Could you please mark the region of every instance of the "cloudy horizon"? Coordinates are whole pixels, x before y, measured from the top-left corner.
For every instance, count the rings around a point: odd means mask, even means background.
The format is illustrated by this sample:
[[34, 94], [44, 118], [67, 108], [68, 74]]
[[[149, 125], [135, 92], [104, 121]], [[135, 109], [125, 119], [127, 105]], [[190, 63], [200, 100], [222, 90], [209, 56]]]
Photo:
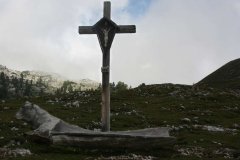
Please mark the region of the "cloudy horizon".
[[[134, 24], [137, 28], [137, 34], [116, 34], [111, 51], [111, 81], [122, 81], [135, 87], [141, 83], [152, 84], [168, 83], [187, 84], [194, 84], [226, 63], [239, 57], [240, 45], [240, 1], [236, 0], [203, 0], [199, 1], [189, 0], [112, 0], [112, 18], [117, 24], [122, 25]], [[85, 25], [93, 25], [102, 17], [103, 11], [103, 0], [90, 0], [86, 1], [80, 0], [43, 0], [39, 1], [35, 0], [0, 0], [0, 64], [16, 70], [37, 70], [47, 72], [51, 72], [59, 74], [70, 79], [91, 79], [101, 82], [101, 73], [102, 53], [96, 35], [78, 35], [78, 26]]]

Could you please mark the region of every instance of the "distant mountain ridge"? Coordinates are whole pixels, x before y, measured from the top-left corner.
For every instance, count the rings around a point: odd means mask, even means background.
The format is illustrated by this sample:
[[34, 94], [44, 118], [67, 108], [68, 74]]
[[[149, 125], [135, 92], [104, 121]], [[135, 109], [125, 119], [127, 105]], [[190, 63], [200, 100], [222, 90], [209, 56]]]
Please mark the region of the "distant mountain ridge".
[[[33, 89], [38, 90], [42, 90], [46, 93], [53, 93], [57, 91], [66, 92], [82, 90], [94, 89], [98, 88], [100, 83], [89, 79], [82, 79], [77, 81], [71, 80], [68, 79], [60, 75], [54, 73], [50, 73], [39, 71], [19, 71], [10, 69], [5, 66], [1, 65], [0, 66], [0, 73], [4, 73], [4, 76], [11, 80], [15, 78], [16, 79], [24, 79], [21, 81], [27, 81], [32, 83], [33, 84], [39, 84], [41, 83], [43, 85], [38, 85], [38, 87], [34, 86]], [[11, 85], [8, 86], [10, 87], [15, 88]]]
[[236, 89], [240, 89], [240, 58], [229, 62], [218, 69], [200, 81], [194, 86], [203, 86], [216, 88], [225, 89], [223, 88]]

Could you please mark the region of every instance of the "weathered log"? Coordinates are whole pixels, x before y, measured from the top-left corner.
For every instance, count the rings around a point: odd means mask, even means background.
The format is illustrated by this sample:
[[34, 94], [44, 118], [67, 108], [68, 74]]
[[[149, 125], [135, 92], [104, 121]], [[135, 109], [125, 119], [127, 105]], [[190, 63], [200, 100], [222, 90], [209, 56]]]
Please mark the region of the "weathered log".
[[128, 131], [124, 131], [112, 132], [114, 131], [106, 132], [99, 132], [85, 129], [78, 126], [67, 123], [58, 118], [51, 115], [46, 111], [42, 109], [38, 106], [27, 101], [24, 106], [17, 112], [16, 116], [18, 119], [22, 119], [33, 125], [35, 129], [33, 132], [28, 132], [27, 135], [31, 136], [35, 140], [49, 143], [49, 142], [55, 145], [65, 145], [82, 147], [97, 148], [125, 149], [144, 150], [154, 149], [161, 148], [165, 148], [171, 146], [175, 141], [175, 137], [170, 137], [169, 132], [169, 128], [165, 127], [154, 128], [150, 128], [138, 130]]
[[165, 148], [169, 147], [173, 145], [175, 141], [175, 138], [169, 136], [169, 129], [165, 127], [161, 128], [152, 128], [140, 130], [131, 131], [115, 132], [93, 132], [85, 133], [77, 132], [59, 133], [53, 132], [52, 135], [52, 140], [53, 144], [64, 145], [68, 145], [81, 147], [96, 148], [100, 148], [123, 149], [144, 150], [148, 150], [161, 148]]

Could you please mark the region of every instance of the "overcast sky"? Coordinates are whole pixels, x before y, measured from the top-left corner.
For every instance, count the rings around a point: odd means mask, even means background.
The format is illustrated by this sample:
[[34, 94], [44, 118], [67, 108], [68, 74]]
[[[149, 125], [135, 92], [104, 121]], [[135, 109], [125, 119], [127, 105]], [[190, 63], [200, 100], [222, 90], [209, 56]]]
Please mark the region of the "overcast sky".
[[[111, 50], [111, 81], [123, 81], [134, 87], [143, 82], [147, 84], [164, 83], [192, 84], [197, 82], [227, 62], [240, 57], [240, 0], [193, 0], [112, 0], [112, 18], [118, 25], [131, 24], [135, 24], [137, 28], [137, 34], [126, 34], [116, 35]], [[37, 70], [57, 73], [71, 79], [79, 79], [88, 78], [101, 82], [101, 73], [102, 53], [96, 35], [78, 35], [78, 26], [83, 25], [93, 25], [103, 16], [103, 0], [0, 0], [0, 64], [16, 70]]]

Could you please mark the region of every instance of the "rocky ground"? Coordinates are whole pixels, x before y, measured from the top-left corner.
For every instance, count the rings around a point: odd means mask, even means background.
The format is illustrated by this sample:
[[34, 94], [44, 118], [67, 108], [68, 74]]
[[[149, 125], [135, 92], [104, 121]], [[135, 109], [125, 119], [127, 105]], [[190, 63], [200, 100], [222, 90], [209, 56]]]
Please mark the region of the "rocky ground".
[[[15, 119], [14, 116], [17, 111], [24, 103], [26, 99], [1, 100], [0, 105], [0, 158], [5, 159], [22, 159], [26, 156], [32, 159], [95, 159], [160, 159], [240, 159], [240, 92], [235, 90], [219, 90], [211, 88], [197, 88], [190, 86], [166, 84], [163, 85], [157, 85], [143, 86], [133, 89], [116, 93], [112, 93], [111, 114], [111, 129], [115, 131], [138, 129], [153, 127], [166, 126], [171, 128], [171, 135], [177, 138], [176, 144], [173, 148], [150, 151], [119, 151], [108, 149], [109, 150], [78, 148], [64, 148], [57, 146], [52, 146], [45, 143], [43, 144], [34, 143], [23, 134], [31, 129], [30, 125]], [[87, 91], [83, 92], [70, 93], [63, 95], [33, 98], [28, 100], [33, 102], [44, 108], [50, 113], [70, 123], [75, 124], [88, 129], [99, 130], [101, 125], [100, 120], [100, 95], [99, 91]]]

